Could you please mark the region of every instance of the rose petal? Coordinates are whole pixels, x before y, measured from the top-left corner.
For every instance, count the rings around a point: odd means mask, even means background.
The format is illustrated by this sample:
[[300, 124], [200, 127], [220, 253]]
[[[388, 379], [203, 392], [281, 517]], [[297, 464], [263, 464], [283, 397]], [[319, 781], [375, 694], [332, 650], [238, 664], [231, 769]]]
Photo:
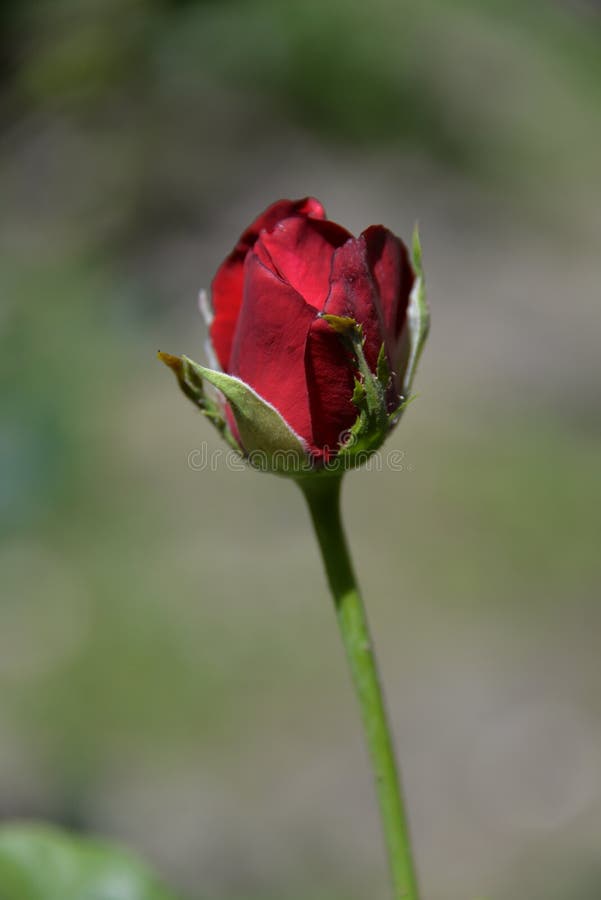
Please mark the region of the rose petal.
[[305, 357], [306, 374], [312, 425], [313, 443], [323, 454], [326, 461], [337, 451], [338, 445], [343, 438], [344, 432], [352, 426], [357, 416], [357, 410], [351, 401], [354, 384], [354, 364], [349, 352], [344, 346], [339, 336], [324, 319], [318, 318], [312, 323], [308, 336]]
[[294, 431], [311, 444], [312, 440], [311, 421], [304, 363], [305, 346], [309, 329], [315, 317], [315, 311], [294, 289], [268, 270], [255, 254], [250, 253], [245, 263], [244, 296], [231, 353], [230, 373], [238, 376], [278, 410]]
[[235, 249], [243, 249], [247, 251], [253, 247], [261, 232], [265, 230], [271, 231], [281, 220], [295, 216], [306, 217], [310, 216], [318, 220], [325, 220], [325, 211], [322, 205], [315, 198], [307, 197], [296, 201], [284, 200], [278, 201], [268, 207], [264, 212], [259, 215], [243, 233]]
[[274, 228], [281, 219], [297, 216], [302, 217], [310, 216], [319, 220], [324, 219], [325, 212], [322, 206], [316, 199], [309, 197], [297, 201], [281, 200], [271, 205], [244, 231], [234, 249], [229, 255], [216, 273], [211, 286], [214, 317], [210, 330], [211, 341], [220, 364], [224, 371], [228, 372], [235, 328], [242, 303], [244, 274], [244, 262], [248, 253], [254, 246], [262, 230]]
[[233, 337], [241, 306], [243, 290], [243, 268], [246, 251], [234, 251], [221, 266], [213, 280], [211, 288], [214, 317], [210, 327], [209, 334], [213, 349], [224, 372], [229, 371], [230, 359]]
[[400, 339], [405, 325], [408, 304], [415, 277], [410, 263], [407, 249], [401, 240], [382, 226], [372, 226], [361, 233], [365, 240], [368, 265], [378, 288], [387, 347], [394, 368], [398, 363]]
[[368, 263], [365, 237], [361, 236], [347, 242], [334, 252], [330, 282], [330, 291], [324, 309], [327, 314], [353, 318], [362, 325], [365, 339], [364, 350], [367, 362], [371, 370], [375, 371], [379, 352], [385, 337], [383, 317], [377, 288]]
[[322, 309], [328, 295], [332, 259], [335, 249], [344, 244], [351, 236], [344, 228], [330, 221], [302, 218], [298, 217], [280, 220], [272, 230], [263, 232], [257, 242], [255, 251], [261, 260], [278, 275], [293, 286], [305, 299], [318, 310]]

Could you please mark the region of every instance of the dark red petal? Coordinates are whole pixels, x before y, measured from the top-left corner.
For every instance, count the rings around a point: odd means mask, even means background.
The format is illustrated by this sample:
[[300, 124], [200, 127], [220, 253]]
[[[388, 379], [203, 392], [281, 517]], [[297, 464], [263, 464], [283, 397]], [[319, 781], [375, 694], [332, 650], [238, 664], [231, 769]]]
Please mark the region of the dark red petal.
[[[314, 441], [317, 446], [335, 450], [343, 434], [356, 421], [357, 411], [352, 402], [355, 364], [339, 335], [323, 320], [318, 320], [311, 329], [307, 343], [306, 363]], [[384, 339], [383, 324], [377, 288], [367, 261], [365, 238], [361, 237], [356, 239], [352, 238], [334, 252], [330, 280], [330, 290], [324, 309], [329, 314], [353, 318], [362, 325], [365, 338], [364, 351], [368, 365], [375, 372], [379, 352]]]
[[345, 431], [353, 425], [357, 416], [357, 410], [351, 400], [354, 383], [354, 363], [339, 336], [323, 319], [318, 318], [312, 323], [307, 342], [305, 361], [314, 446], [324, 452], [325, 461], [335, 454]]
[[393, 368], [398, 368], [400, 348], [406, 317], [409, 300], [415, 277], [410, 263], [407, 249], [401, 240], [382, 226], [372, 226], [361, 234], [365, 238], [368, 264], [379, 291], [387, 347]]
[[230, 373], [238, 376], [248, 384], [264, 399], [273, 405], [293, 429], [310, 444], [312, 440], [311, 421], [304, 363], [305, 347], [308, 332], [316, 312], [294, 289], [268, 270], [253, 252], [247, 258], [245, 266], [244, 295], [231, 356]]
[[347, 242], [334, 252], [330, 282], [330, 292], [323, 311], [333, 315], [352, 317], [362, 325], [365, 339], [364, 350], [370, 370], [375, 371], [378, 355], [384, 339], [384, 325], [377, 287], [368, 264], [365, 238], [361, 236]]
[[224, 371], [229, 370], [231, 352], [235, 329], [242, 302], [244, 276], [243, 272], [244, 262], [248, 253], [253, 247], [261, 231], [275, 227], [280, 220], [294, 216], [304, 217], [310, 216], [318, 220], [325, 219], [325, 212], [321, 204], [314, 198], [308, 197], [296, 201], [280, 200], [270, 206], [244, 231], [235, 247], [218, 270], [213, 280], [211, 288], [214, 317], [210, 330], [210, 337], [217, 357]]
[[330, 274], [334, 250], [344, 244], [351, 236], [345, 229], [333, 222], [297, 217], [280, 220], [271, 231], [264, 231], [256, 243], [256, 251], [261, 260], [279, 276], [290, 284], [312, 305], [318, 310], [322, 309], [328, 295]]

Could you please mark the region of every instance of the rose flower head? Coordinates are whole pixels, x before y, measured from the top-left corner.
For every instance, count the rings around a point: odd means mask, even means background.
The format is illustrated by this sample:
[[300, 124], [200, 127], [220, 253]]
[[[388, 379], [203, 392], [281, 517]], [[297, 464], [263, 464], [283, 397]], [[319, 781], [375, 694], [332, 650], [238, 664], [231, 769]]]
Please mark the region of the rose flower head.
[[406, 402], [429, 324], [418, 237], [415, 231], [411, 259], [405, 244], [384, 226], [370, 226], [356, 238], [343, 227], [327, 219], [322, 205], [312, 197], [295, 201], [281, 200], [271, 205], [245, 231], [212, 280], [211, 303], [201, 298], [209, 333], [212, 369], [197, 364], [188, 358], [159, 353], [162, 360], [173, 369], [184, 392], [218, 428], [229, 444], [258, 468], [294, 476], [306, 476], [308, 472], [338, 471], [358, 465], [377, 449], [398, 420]]

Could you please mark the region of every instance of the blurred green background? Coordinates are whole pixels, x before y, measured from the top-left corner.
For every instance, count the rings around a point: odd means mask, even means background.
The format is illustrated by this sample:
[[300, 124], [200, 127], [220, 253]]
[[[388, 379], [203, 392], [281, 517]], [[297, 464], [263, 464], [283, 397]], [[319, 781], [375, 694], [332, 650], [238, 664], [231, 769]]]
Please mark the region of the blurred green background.
[[345, 504], [350, 538], [368, 602], [402, 760], [426, 900], [599, 900], [601, 873], [600, 450], [601, 14], [595, 1], [373, 1], [4, 0], [0, 13], [0, 192], [2, 207], [0, 267], [0, 816], [48, 819], [127, 842], [180, 890], [203, 900], [350, 900], [386, 896], [386, 874], [367, 761], [330, 603], [300, 495], [287, 482], [257, 473], [197, 470], [187, 462], [195, 450], [218, 447], [211, 429], [180, 396], [170, 375], [154, 360], [157, 348], [201, 359], [204, 337], [195, 298], [249, 220], [275, 198], [315, 194], [333, 217], [355, 231], [380, 221], [406, 237], [419, 219], [434, 328], [417, 379], [418, 396], [387, 448], [403, 453], [403, 470], [355, 473], [347, 478]]

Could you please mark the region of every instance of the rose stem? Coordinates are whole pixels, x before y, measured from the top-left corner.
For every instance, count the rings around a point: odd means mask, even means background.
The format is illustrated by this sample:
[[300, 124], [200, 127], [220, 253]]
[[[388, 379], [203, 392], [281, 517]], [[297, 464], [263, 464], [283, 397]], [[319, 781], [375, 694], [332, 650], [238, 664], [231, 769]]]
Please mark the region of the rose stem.
[[412, 855], [407, 817], [405, 812], [390, 727], [388, 722], [365, 610], [355, 577], [341, 519], [340, 506], [341, 477], [334, 475], [320, 475], [298, 480], [307, 501], [334, 601], [338, 620], [360, 706], [366, 738], [374, 774], [383, 830], [387, 847], [395, 900], [419, 900], [416, 875]]

